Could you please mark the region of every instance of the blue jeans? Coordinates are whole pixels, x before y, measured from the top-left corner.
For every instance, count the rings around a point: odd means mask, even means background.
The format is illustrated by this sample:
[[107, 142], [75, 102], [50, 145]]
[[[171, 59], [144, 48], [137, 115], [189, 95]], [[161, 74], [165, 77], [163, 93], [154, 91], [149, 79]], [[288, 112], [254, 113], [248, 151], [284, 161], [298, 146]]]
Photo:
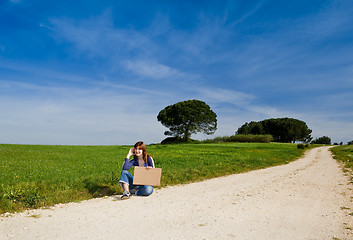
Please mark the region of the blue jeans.
[[133, 189], [137, 189], [136, 194], [138, 196], [148, 196], [152, 194], [154, 189], [153, 190], [153, 186], [147, 185], [133, 185], [133, 176], [129, 171], [125, 170], [124, 169], [121, 173], [121, 176], [119, 182], [119, 183], [122, 188], [122, 183], [125, 183], [129, 185], [129, 189], [131, 190]]

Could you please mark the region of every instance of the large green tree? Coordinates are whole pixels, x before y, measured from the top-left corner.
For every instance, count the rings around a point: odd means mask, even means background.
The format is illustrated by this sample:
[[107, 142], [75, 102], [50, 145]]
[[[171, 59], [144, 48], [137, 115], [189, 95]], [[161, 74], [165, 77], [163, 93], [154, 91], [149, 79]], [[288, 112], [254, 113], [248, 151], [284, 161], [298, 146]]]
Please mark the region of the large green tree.
[[208, 135], [212, 134], [216, 131], [217, 127], [217, 117], [216, 113], [211, 110], [209, 106], [205, 102], [198, 100], [192, 100], [182, 101], [172, 105], [169, 105], [159, 112], [157, 119], [159, 121], [166, 127], [170, 129], [164, 133], [166, 135], [183, 138], [185, 142], [190, 139], [191, 134], [195, 134], [198, 132], [202, 132]]
[[309, 129], [306, 123], [300, 120], [291, 118], [274, 118], [272, 119], [267, 119], [262, 121], [246, 123], [237, 130], [236, 134], [269, 134], [273, 136], [276, 142], [294, 142], [298, 141], [309, 142], [312, 140], [311, 134], [312, 130]]

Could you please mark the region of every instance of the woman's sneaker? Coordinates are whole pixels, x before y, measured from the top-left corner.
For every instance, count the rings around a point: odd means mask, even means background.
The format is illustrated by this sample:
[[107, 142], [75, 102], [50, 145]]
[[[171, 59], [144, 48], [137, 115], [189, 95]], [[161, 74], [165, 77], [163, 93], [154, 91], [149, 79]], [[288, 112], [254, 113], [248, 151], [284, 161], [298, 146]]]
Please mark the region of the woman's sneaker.
[[130, 197], [130, 192], [126, 191], [124, 191], [122, 196], [121, 199], [124, 200], [131, 198]]

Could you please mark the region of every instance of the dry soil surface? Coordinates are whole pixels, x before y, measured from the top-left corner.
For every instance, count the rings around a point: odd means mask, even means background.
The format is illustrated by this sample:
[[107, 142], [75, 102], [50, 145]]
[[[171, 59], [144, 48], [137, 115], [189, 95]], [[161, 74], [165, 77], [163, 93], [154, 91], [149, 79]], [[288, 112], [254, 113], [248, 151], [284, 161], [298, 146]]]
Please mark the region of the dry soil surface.
[[272, 239], [320, 239], [353, 239], [352, 229], [353, 223], [352, 185], [340, 166], [330, 155], [328, 147], [322, 147], [309, 150], [304, 157], [296, 161], [286, 165], [213, 179], [191, 184], [158, 189], [150, 197], [133, 197], [128, 200], [121, 201], [119, 196], [115, 196], [85, 201], [78, 203], [60, 204], [48, 209], [40, 209], [0, 217], [0, 239], [105, 239]]

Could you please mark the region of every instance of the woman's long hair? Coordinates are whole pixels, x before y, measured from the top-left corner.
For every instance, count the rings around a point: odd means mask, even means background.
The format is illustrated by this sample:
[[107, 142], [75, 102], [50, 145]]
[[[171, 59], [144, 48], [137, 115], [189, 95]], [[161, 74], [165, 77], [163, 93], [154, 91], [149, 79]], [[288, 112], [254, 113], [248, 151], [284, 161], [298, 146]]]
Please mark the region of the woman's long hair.
[[146, 149], [146, 144], [145, 146], [144, 142], [140, 141], [136, 143], [135, 142], [134, 148], [136, 149], [138, 147], [143, 150], [143, 153], [142, 154], [144, 162], [147, 162], [147, 157], [149, 156]]

